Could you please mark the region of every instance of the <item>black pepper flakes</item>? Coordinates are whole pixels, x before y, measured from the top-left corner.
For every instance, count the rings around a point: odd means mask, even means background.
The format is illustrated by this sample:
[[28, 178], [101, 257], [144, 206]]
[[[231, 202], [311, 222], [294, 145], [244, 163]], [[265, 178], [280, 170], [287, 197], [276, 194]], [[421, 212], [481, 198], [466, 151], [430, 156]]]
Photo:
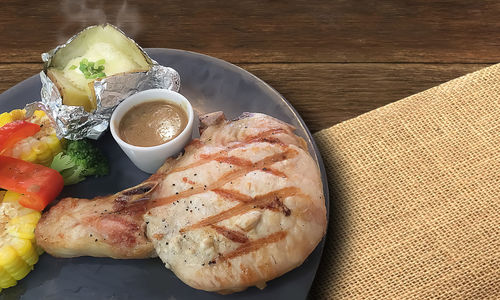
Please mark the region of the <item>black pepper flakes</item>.
[[174, 194], [178, 195], [180, 193], [177, 192]]

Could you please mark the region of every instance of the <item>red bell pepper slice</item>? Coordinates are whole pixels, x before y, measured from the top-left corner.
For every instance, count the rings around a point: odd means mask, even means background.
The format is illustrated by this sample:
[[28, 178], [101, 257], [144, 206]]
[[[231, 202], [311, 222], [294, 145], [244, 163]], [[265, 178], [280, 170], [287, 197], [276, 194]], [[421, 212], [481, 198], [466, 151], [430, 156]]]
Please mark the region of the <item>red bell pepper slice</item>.
[[62, 189], [64, 184], [63, 177], [56, 171], [50, 168], [41, 165], [35, 164], [11, 157], [4, 156], [0, 156], [0, 188], [23, 194], [19, 201], [22, 206], [41, 211], [58, 196]]
[[0, 155], [6, 150], [14, 145], [21, 140], [27, 137], [31, 136], [40, 131], [40, 126], [36, 124], [21, 120], [17, 120], [6, 124], [0, 128]]

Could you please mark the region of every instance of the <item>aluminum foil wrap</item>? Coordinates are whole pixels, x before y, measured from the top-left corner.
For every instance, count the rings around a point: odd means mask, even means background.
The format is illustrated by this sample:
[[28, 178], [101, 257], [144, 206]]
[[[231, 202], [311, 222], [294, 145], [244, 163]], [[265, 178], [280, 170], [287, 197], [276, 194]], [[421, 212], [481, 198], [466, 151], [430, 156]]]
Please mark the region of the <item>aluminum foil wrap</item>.
[[58, 137], [74, 140], [85, 138], [97, 139], [107, 130], [110, 118], [115, 107], [124, 99], [140, 91], [156, 88], [162, 88], [177, 91], [180, 89], [180, 76], [174, 69], [160, 65], [149, 57], [140, 46], [136, 45], [152, 63], [151, 69], [146, 72], [138, 72], [109, 76], [100, 80], [94, 81], [94, 87], [96, 98], [97, 109], [90, 113], [86, 111], [80, 106], [71, 106], [63, 105], [62, 98], [60, 93], [56, 86], [46, 74], [46, 70], [50, 63], [52, 57], [59, 48], [64, 47], [72, 41], [76, 36], [75, 35], [64, 44], [46, 53], [42, 54], [42, 58], [45, 64], [44, 71], [40, 72], [40, 77], [42, 85], [41, 92], [41, 102], [37, 102], [31, 103], [26, 106], [27, 114], [32, 114], [34, 110], [39, 109], [44, 110], [54, 123]]

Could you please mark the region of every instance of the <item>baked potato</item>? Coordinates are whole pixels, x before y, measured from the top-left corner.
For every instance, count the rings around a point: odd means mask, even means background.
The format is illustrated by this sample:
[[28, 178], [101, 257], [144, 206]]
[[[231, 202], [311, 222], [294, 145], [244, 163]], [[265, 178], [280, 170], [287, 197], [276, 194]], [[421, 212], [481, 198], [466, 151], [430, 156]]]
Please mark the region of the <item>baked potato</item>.
[[96, 102], [94, 90], [94, 81], [110, 76], [127, 73], [148, 71], [153, 63], [135, 43], [112, 25], [107, 24], [88, 28], [79, 33], [69, 44], [58, 49], [54, 54], [46, 70], [47, 75], [56, 86], [60, 92], [64, 105], [83, 106], [86, 111], [90, 112], [96, 109]]

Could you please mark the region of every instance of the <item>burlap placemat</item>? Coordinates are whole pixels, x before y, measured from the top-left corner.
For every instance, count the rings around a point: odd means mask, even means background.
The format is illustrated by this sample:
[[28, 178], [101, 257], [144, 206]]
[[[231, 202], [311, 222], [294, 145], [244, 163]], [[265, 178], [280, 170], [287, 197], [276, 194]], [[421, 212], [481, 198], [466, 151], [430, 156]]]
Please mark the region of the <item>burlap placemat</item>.
[[310, 294], [311, 299], [390, 299], [395, 298], [500, 299], [500, 65], [494, 65], [394, 103], [314, 134], [328, 171], [331, 204], [329, 229], [322, 262]]

